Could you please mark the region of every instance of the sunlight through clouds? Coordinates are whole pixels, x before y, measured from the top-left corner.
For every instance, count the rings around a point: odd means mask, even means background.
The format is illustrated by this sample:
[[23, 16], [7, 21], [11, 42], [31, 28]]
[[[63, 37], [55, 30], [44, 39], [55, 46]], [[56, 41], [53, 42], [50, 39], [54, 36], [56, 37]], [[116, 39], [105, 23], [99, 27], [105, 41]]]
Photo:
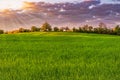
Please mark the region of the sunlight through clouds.
[[6, 9], [18, 9], [22, 7], [23, 2], [21, 1], [16, 0], [12, 1], [5, 0], [1, 0], [0, 3], [0, 8], [1, 10]]
[[30, 2], [37, 2], [42, 0], [0, 0], [0, 10], [9, 9], [15, 9], [13, 10], [18, 9], [19, 9], [23, 7], [23, 4], [25, 1]]
[[[86, 23], [94, 25], [98, 24], [98, 22], [105, 22], [111, 26], [112, 26], [118, 22], [120, 21], [120, 13], [119, 8], [120, 10], [120, 4], [119, 4], [116, 2], [120, 2], [120, 1], [106, 0], [69, 0], [0, 0], [0, 28], [4, 28], [4, 30], [12, 29], [21, 27], [21, 26], [26, 28], [31, 26], [34, 25], [38, 26], [44, 22], [45, 21], [47, 21], [56, 26], [62, 26], [67, 24], [65, 23], [72, 23], [69, 25], [73, 25], [75, 26]], [[110, 3], [116, 3], [118, 4], [112, 4]], [[63, 3], [58, 3], [61, 2]], [[65, 3], [66, 2], [68, 3]], [[76, 3], [73, 3], [74, 2]], [[54, 4], [55, 3], [57, 4]]]
[[[89, 1], [99, 1], [97, 0], [0, 0], [0, 10], [7, 9], [19, 9], [23, 6], [23, 2], [27, 1], [28, 2], [39, 2], [40, 1], [52, 3], [54, 3], [58, 2], [56, 3], [61, 2], [76, 2]], [[119, 1], [117, 0], [118, 1], [114, 0], [100, 0], [102, 4], [103, 3], [119, 3]]]

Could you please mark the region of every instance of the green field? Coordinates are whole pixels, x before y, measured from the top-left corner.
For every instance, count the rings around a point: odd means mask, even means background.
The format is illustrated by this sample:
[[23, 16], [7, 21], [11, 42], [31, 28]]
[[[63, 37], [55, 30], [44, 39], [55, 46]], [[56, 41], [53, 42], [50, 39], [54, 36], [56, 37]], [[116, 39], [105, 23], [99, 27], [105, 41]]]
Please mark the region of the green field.
[[0, 35], [0, 80], [120, 80], [120, 36], [107, 35], [95, 34], [85, 34], [81, 33], [65, 32], [34, 32], [36, 33], [31, 33], [11, 34], [6, 34]]

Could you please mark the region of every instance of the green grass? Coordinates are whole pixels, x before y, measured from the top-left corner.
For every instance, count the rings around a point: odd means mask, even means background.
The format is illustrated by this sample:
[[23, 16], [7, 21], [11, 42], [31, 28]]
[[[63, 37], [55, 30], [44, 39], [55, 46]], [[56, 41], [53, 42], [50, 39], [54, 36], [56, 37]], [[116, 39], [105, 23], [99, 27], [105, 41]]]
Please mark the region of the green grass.
[[118, 36], [108, 35], [88, 34], [77, 33], [65, 32], [57, 32], [59, 33], [51, 32], [43, 32], [39, 33], [32, 33], [12, 34], [8, 34], [0, 35], [0, 80], [120, 80], [120, 37]]

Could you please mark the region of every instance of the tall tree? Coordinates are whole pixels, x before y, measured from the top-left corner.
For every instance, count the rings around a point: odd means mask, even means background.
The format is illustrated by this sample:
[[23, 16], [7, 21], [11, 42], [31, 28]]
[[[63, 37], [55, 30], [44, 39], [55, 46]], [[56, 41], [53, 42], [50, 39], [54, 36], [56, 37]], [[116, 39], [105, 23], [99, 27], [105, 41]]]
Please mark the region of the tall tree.
[[41, 26], [41, 30], [44, 31], [52, 31], [52, 29], [51, 25], [47, 22], [46, 22]]
[[99, 22], [98, 33], [104, 34], [107, 33], [107, 29], [106, 24], [101, 22], [100, 24]]

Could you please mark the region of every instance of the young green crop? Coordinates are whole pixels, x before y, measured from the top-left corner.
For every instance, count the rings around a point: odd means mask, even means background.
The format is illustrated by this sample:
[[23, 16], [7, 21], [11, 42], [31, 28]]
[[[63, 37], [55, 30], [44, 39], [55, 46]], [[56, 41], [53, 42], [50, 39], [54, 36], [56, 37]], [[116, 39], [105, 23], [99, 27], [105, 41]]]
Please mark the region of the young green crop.
[[118, 36], [107, 35], [89, 34], [76, 33], [64, 32], [40, 32], [36, 33], [35, 31], [35, 33], [31, 33], [13, 34], [8, 34], [0, 35], [0, 80], [119, 80], [120, 78], [120, 37]]

